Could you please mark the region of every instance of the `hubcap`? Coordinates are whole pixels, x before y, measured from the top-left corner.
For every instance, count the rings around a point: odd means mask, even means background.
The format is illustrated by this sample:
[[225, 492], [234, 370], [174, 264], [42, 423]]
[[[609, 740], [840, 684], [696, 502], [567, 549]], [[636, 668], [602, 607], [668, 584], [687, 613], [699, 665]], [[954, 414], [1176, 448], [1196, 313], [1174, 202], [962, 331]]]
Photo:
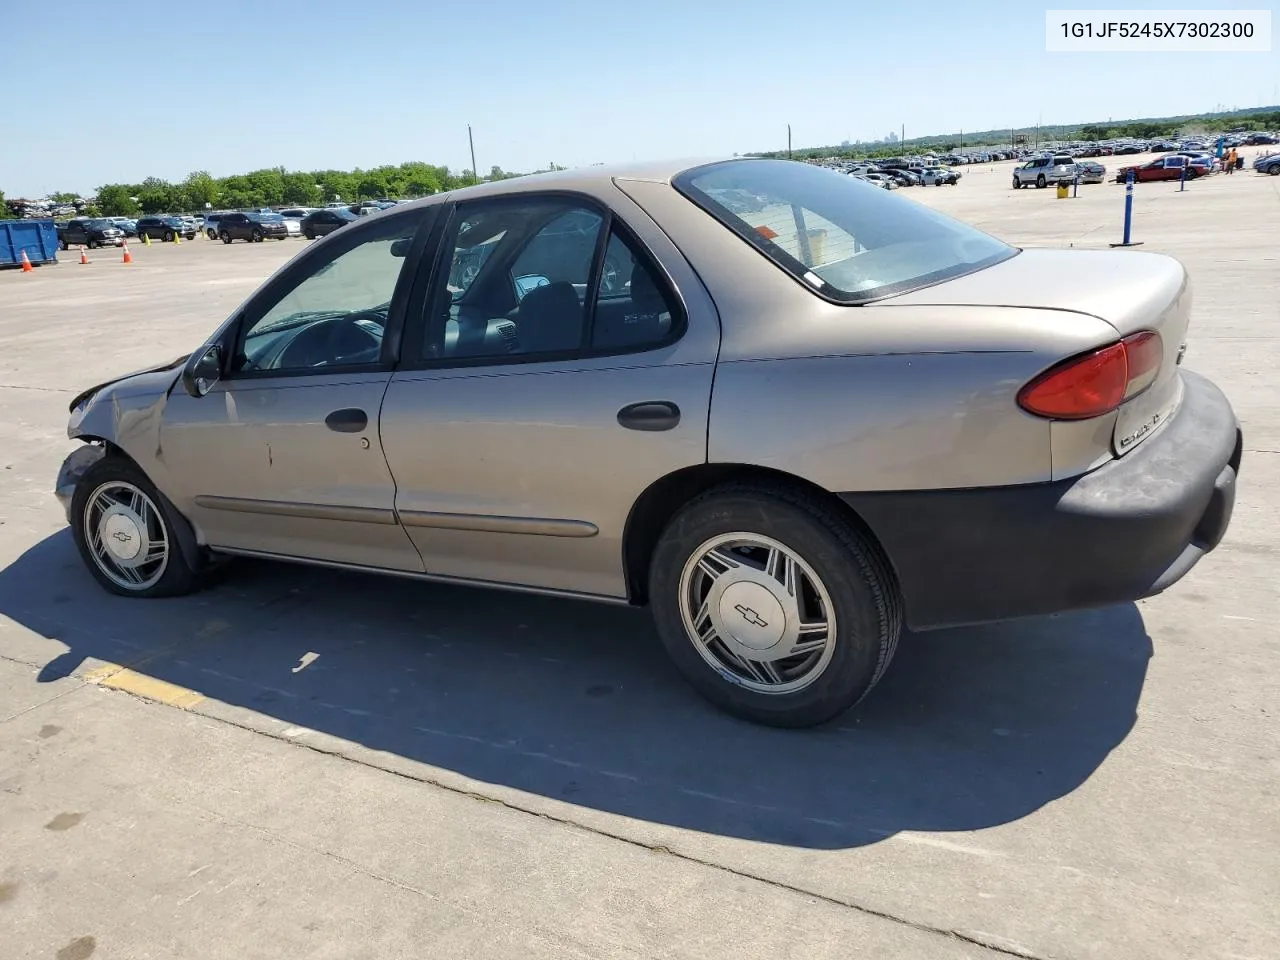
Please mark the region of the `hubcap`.
[[710, 539], [693, 552], [682, 570], [679, 586], [681, 614], [688, 637], [705, 661], [727, 680], [757, 692], [772, 694], [792, 693], [814, 682], [827, 667], [834, 651], [836, 632], [830, 595], [815, 571], [798, 555], [777, 540], [752, 533], [730, 533]]
[[147, 494], [133, 484], [123, 481], [111, 481], [96, 488], [86, 502], [83, 520], [83, 533], [92, 557], [98, 569], [119, 586], [134, 591], [146, 589], [160, 580], [167, 566], [169, 543], [165, 526], [157, 507]]

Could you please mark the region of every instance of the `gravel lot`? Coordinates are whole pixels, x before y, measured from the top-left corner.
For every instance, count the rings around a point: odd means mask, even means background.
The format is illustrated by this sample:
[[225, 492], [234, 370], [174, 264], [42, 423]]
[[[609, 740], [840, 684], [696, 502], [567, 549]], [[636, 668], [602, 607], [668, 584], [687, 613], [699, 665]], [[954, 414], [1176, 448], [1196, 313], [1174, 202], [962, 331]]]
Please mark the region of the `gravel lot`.
[[[756, 728], [719, 715], [686, 688], [665, 661], [645, 612], [264, 564], [240, 563], [219, 587], [183, 600], [142, 603], [107, 597], [82, 568], [50, 488], [65, 452], [66, 403], [84, 386], [188, 351], [303, 243], [134, 245], [131, 267], [110, 249], [0, 281], [0, 958], [114, 958], [782, 958], [1273, 958], [1280, 955], [1280, 590], [1275, 579], [1280, 546], [1280, 179], [1245, 172], [1190, 183], [1138, 185], [1133, 238], [1188, 265], [1197, 294], [1187, 365], [1216, 379], [1237, 406], [1246, 446], [1234, 524], [1222, 546], [1165, 596], [1102, 611], [908, 637], [885, 681], [861, 710], [824, 729], [796, 733]], [[1051, 189], [1012, 191], [1008, 163], [964, 167], [960, 186], [903, 191], [1018, 245], [1101, 247], [1120, 239], [1123, 186], [1090, 184], [1065, 201]], [[1144, 158], [1107, 158], [1108, 170]]]

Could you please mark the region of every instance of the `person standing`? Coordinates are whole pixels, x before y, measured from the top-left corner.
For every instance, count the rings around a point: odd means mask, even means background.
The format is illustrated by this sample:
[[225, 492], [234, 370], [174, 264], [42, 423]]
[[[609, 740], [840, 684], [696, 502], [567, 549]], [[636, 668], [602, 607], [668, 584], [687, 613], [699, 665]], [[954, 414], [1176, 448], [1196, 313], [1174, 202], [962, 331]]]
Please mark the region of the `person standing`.
[[1238, 156], [1236, 148], [1233, 145], [1228, 151], [1226, 157], [1226, 173], [1233, 174], [1236, 168]]

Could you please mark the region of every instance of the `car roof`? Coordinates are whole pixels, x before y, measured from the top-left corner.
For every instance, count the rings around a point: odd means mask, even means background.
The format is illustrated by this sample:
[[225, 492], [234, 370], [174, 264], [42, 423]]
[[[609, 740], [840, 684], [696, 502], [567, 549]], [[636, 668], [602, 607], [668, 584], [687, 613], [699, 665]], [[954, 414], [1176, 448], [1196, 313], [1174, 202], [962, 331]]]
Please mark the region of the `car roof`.
[[450, 200], [461, 200], [534, 191], [579, 191], [588, 192], [614, 180], [635, 180], [668, 183], [682, 172], [704, 164], [730, 161], [735, 159], [750, 160], [754, 158], [715, 156], [709, 158], [639, 162], [623, 164], [592, 166], [583, 168], [528, 175], [499, 181], [483, 183], [441, 193], [392, 208], [396, 210], [421, 207]]

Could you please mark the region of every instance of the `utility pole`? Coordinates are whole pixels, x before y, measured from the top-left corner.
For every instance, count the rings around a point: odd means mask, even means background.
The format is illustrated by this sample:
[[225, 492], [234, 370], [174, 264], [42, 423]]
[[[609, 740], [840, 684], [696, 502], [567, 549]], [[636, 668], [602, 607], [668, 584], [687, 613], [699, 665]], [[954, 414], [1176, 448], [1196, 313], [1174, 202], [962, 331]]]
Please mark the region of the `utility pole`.
[[473, 184], [478, 182], [478, 170], [476, 166], [476, 161], [475, 157], [474, 144], [471, 125], [468, 123], [467, 127], [471, 158], [473, 178]]
[[905, 143], [905, 126], [904, 122], [901, 126], [900, 137], [900, 143]]
[[787, 124], [787, 153], [788, 159], [792, 159], [792, 136], [791, 125]]

